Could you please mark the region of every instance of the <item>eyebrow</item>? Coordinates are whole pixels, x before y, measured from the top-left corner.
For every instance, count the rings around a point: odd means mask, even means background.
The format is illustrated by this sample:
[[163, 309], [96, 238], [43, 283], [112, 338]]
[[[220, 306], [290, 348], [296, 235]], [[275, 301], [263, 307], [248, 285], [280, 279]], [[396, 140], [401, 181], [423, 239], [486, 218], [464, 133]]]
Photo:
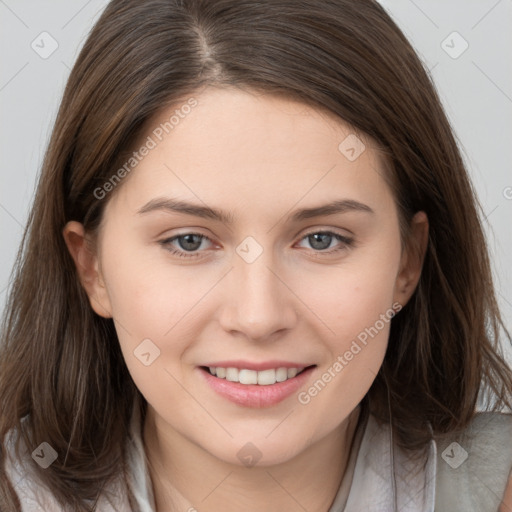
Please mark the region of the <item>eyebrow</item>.
[[[171, 198], [156, 198], [147, 203], [136, 212], [140, 215], [156, 211], [164, 211], [172, 213], [180, 213], [213, 220], [229, 225], [233, 224], [234, 217], [231, 213], [201, 205]], [[299, 222], [303, 220], [321, 216], [325, 216], [349, 212], [362, 212], [372, 214], [376, 213], [371, 207], [358, 201], [347, 199], [343, 199], [330, 202], [326, 204], [315, 207], [306, 208], [295, 211], [291, 217], [291, 222]]]

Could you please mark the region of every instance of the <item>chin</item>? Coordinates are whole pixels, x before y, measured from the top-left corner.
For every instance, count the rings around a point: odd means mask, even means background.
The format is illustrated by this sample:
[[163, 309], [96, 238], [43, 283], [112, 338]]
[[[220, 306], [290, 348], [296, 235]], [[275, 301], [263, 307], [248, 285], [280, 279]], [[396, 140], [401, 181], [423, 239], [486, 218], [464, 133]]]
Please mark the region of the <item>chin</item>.
[[272, 440], [266, 439], [263, 434], [261, 437], [253, 436], [244, 440], [240, 438], [235, 439], [229, 446], [220, 446], [217, 444], [213, 450], [209, 450], [205, 445], [204, 449], [210, 452], [210, 454], [228, 464], [243, 467], [270, 467], [285, 463], [293, 459], [306, 449], [306, 446], [300, 447], [289, 435], [286, 439], [275, 437], [277, 438]]

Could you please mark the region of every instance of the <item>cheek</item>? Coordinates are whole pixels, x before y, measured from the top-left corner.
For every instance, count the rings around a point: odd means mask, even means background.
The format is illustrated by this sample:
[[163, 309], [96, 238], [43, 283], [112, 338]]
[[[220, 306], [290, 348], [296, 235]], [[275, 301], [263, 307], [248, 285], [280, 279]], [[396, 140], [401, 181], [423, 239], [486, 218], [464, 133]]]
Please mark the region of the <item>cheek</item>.
[[[210, 284], [194, 277], [191, 270], [185, 271], [166, 263], [165, 257], [147, 258], [148, 251], [134, 249], [125, 250], [117, 258], [109, 258], [107, 251], [104, 263], [104, 271], [120, 346], [128, 369], [137, 387], [149, 402], [165, 409], [171, 395], [175, 413], [187, 404], [187, 397], [178, 383], [185, 379], [180, 365], [191, 344], [190, 321], [199, 310], [198, 303], [205, 294]], [[212, 281], [211, 277], [205, 281]]]
[[202, 309], [201, 300], [215, 281], [215, 276], [210, 273], [199, 277], [192, 266], [182, 268], [169, 264], [163, 249], [138, 248], [125, 243], [122, 250], [116, 250], [116, 241], [113, 236], [104, 247], [102, 266], [105, 280], [107, 286], [119, 341], [127, 366], [137, 386], [145, 396], [159, 396], [164, 382], [167, 389], [174, 382], [165, 371], [169, 371], [181, 382], [183, 377], [180, 366], [185, 355], [192, 345], [190, 340], [197, 338], [190, 330], [195, 324], [190, 323]]
[[360, 258], [352, 260], [329, 284], [317, 305], [318, 310], [325, 312], [325, 320], [336, 333], [327, 337], [329, 348], [329, 358], [319, 373], [317, 381], [299, 397], [299, 402], [317, 411], [328, 410], [328, 421], [333, 425], [343, 417], [344, 411], [350, 410], [357, 405], [370, 388], [382, 364], [386, 352], [391, 322], [395, 313], [392, 309], [395, 280], [399, 265], [400, 253], [400, 245], [398, 237], [395, 243], [386, 243], [384, 236], [381, 244], [376, 244], [372, 251], [362, 252]]
[[199, 271], [192, 266], [178, 266], [172, 263], [163, 248], [127, 242], [123, 243], [122, 250], [116, 250], [116, 241], [113, 237], [104, 247], [103, 270], [114, 317], [120, 323], [134, 336], [161, 339], [178, 324], [199, 302], [214, 282], [214, 276], [206, 273], [202, 277]]
[[395, 283], [400, 257], [400, 242], [388, 236], [388, 244], [385, 236], [380, 241], [368, 249], [357, 251], [350, 255], [337, 266], [318, 267], [314, 272], [302, 274], [301, 278], [296, 280], [298, 294], [311, 311], [315, 312], [328, 330], [326, 336], [332, 353], [343, 351], [350, 342], [362, 332], [378, 323], [379, 331], [386, 331], [385, 327], [381, 326], [381, 315], [389, 311], [393, 303]]
[[376, 377], [384, 359], [387, 347], [390, 327], [394, 312], [391, 308], [392, 304], [394, 279], [391, 272], [384, 272], [382, 268], [361, 272], [352, 272], [337, 281], [332, 281], [328, 292], [319, 297], [315, 307], [322, 315], [322, 319], [334, 333], [326, 334], [323, 341], [327, 351], [314, 381], [298, 395], [298, 401], [310, 415], [323, 417], [323, 423], [319, 435], [324, 434], [338, 425], [346, 416], [348, 412], [354, 409], [367, 393]]

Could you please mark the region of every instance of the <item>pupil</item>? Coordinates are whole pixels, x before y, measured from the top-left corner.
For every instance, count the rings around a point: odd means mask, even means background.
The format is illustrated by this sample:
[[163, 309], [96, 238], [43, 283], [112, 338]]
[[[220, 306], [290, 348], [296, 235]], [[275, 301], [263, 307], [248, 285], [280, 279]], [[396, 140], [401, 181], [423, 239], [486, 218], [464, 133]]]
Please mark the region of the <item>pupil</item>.
[[[188, 235], [184, 235], [179, 239], [180, 243], [180, 246], [185, 250], [192, 251], [198, 249], [201, 243], [201, 237], [198, 235], [194, 234], [190, 234]], [[196, 237], [196, 241], [194, 243], [194, 237]]]
[[[324, 249], [328, 248], [330, 244], [332, 236], [328, 234], [322, 233], [316, 233], [318, 234], [309, 235], [309, 240], [313, 248], [321, 250]], [[319, 239], [320, 239], [320, 243], [318, 244]], [[325, 240], [327, 240], [327, 243], [325, 243]], [[323, 243], [322, 241], [323, 238]]]

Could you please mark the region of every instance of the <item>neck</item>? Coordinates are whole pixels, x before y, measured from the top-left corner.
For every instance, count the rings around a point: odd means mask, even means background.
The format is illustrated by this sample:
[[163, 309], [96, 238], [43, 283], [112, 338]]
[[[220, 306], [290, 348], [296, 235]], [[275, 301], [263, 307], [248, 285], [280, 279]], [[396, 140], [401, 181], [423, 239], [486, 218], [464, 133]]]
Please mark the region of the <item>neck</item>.
[[332, 432], [293, 458], [283, 463], [264, 467], [255, 466], [250, 468], [231, 464], [217, 458], [174, 430], [161, 428], [152, 407], [148, 405], [143, 436], [156, 505], [156, 512], [166, 512], [170, 510], [212, 512], [233, 512], [241, 510], [252, 512], [310, 511], [328, 512], [344, 476], [360, 412], [359, 406]]

